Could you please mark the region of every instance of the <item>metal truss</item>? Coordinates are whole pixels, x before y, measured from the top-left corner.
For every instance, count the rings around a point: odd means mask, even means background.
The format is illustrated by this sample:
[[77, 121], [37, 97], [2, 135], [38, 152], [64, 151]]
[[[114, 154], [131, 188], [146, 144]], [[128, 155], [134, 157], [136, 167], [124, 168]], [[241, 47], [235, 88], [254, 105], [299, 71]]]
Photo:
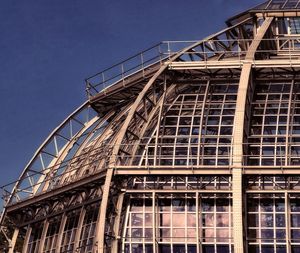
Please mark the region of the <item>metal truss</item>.
[[[127, 117], [117, 137], [111, 158], [109, 164], [110, 167], [107, 172], [104, 187], [104, 192], [101, 204], [99, 220], [105, 220], [108, 201], [114, 169], [118, 164], [123, 154], [130, 155], [132, 150], [125, 149], [127, 150], [122, 149], [122, 145], [124, 142], [129, 144], [133, 141], [141, 138], [139, 130], [141, 128], [141, 124], [149, 123], [149, 116], [157, 107], [158, 102], [163, 100], [163, 99], [167, 85], [166, 80], [166, 74], [162, 75], [168, 67], [164, 65], [154, 74], [137, 97], [129, 112]], [[99, 238], [98, 245], [98, 252], [104, 252], [105, 230], [105, 222], [99, 225], [95, 238]], [[178, 60], [184, 53], [192, 50], [199, 46], [207, 47], [213, 51], [213, 46], [207, 46], [206, 41], [209, 41], [209, 39], [186, 48], [183, 52], [178, 53], [169, 60], [172, 61]], [[240, 24], [233, 28], [229, 28], [214, 36], [210, 39], [215, 39], [224, 34], [226, 37], [226, 32], [239, 27]], [[219, 45], [215, 41], [214, 48], [215, 48]], [[143, 111], [138, 110], [143, 107]], [[228, 50], [230, 50], [229, 46]]]
[[[287, 224], [290, 219], [298, 214], [290, 203], [294, 203], [300, 193], [299, 188], [298, 136], [300, 127], [298, 101], [300, 56], [298, 29], [298, 21], [292, 11], [300, 3], [293, 1], [270, 1], [228, 21], [229, 27], [201, 41], [175, 42], [165, 41], [87, 79], [86, 84], [89, 100], [72, 114], [51, 134], [26, 167], [16, 183], [2, 188], [6, 194], [4, 211], [1, 216], [1, 228], [10, 244], [10, 253], [14, 250], [18, 238], [23, 238], [23, 252], [49, 252], [54, 250], [62, 252], [132, 252], [135, 246], [155, 252], [188, 250], [199, 253], [207, 250], [233, 252], [240, 253], [257, 249], [262, 252], [266, 247], [274, 247], [274, 253], [284, 249], [291, 251], [300, 247], [292, 235], [299, 230], [291, 223], [284, 233], [289, 234], [285, 242], [279, 240], [265, 242], [257, 235], [253, 236], [255, 229], [263, 236], [265, 228], [262, 218], [270, 212], [263, 209], [267, 202], [265, 196], [270, 196], [274, 207], [279, 199], [284, 199], [284, 210], [273, 210], [270, 219], [281, 215]], [[179, 212], [182, 208], [186, 225], [194, 216], [198, 219], [188, 227], [173, 221], [166, 225], [161, 217], [182, 217]], [[161, 233], [177, 228], [180, 232], [163, 237]], [[251, 226], [248, 217], [255, 216], [260, 225]], [[250, 208], [257, 198], [261, 212]], [[286, 10], [290, 16], [281, 18], [280, 13]], [[274, 228], [274, 232], [282, 230], [279, 222]], [[211, 203], [210, 211], [201, 208]], [[219, 202], [228, 203], [218, 210]], [[145, 220], [137, 226], [141, 214]], [[208, 226], [213, 219], [214, 229]], [[280, 7], [275, 16], [275, 5]], [[180, 199], [184, 207], [177, 206]], [[227, 218], [224, 209], [231, 213]], [[169, 211], [161, 210], [166, 205]], [[224, 236], [219, 236], [223, 228]], [[229, 224], [232, 215], [234, 222]]]

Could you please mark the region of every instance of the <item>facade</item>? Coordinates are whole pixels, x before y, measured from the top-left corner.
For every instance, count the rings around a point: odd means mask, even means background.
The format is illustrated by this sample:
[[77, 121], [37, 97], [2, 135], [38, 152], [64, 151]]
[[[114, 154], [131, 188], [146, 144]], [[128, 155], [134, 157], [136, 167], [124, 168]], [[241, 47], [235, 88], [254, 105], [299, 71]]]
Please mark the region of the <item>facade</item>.
[[88, 100], [65, 120], [48, 138], [35, 154], [15, 184], [2, 187], [6, 192], [4, 210], [1, 216], [1, 230], [8, 243], [8, 252], [38, 253], [70, 252], [179, 253], [300, 253], [300, 0], [272, 0], [229, 19], [225, 29], [201, 41], [189, 42], [164, 42], [136, 55], [129, 59], [86, 80]]

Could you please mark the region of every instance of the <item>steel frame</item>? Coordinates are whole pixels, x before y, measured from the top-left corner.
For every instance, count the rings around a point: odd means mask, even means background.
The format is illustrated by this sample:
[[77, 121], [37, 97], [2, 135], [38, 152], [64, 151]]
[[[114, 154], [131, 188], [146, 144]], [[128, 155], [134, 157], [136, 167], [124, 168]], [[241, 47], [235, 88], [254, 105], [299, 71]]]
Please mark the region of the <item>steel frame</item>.
[[[189, 45], [180, 51], [174, 50], [177, 42], [165, 42], [167, 53], [161, 51], [152, 59], [145, 60], [143, 52], [113, 67], [122, 68], [119, 77], [103, 78], [101, 85], [93, 84], [91, 79], [87, 80], [88, 101], [73, 113], [53, 132], [39, 149], [24, 170], [16, 184], [8, 192], [4, 211], [0, 218], [1, 231], [11, 238], [9, 252], [13, 252], [20, 233], [26, 231], [23, 252], [28, 252], [28, 246], [38, 245], [38, 252], [46, 252], [44, 247], [51, 218], [61, 217], [57, 240], [58, 249], [63, 245], [72, 250], [80, 250], [82, 241], [82, 227], [91, 225], [86, 220], [86, 208], [94, 203], [100, 204], [94, 234], [89, 234], [91, 249], [84, 249], [88, 252], [119, 252], [127, 242], [125, 229], [130, 212], [131, 199], [147, 195], [152, 201], [151, 211], [154, 217], [159, 212], [156, 204], [159, 196], [193, 195], [197, 201], [197, 216], [202, 215], [200, 210], [201, 194], [226, 195], [232, 196], [232, 204], [231, 211], [234, 217], [232, 244], [236, 253], [247, 252], [248, 248], [258, 244], [261, 250], [263, 244], [258, 237], [255, 243], [244, 240], [248, 235], [245, 231], [247, 220], [243, 211], [248, 197], [257, 194], [276, 194], [285, 197], [285, 223], [289, 225], [287, 229], [285, 245], [291, 245], [293, 226], [291, 231], [290, 216], [293, 212], [290, 208], [290, 199], [300, 193], [296, 182], [294, 188], [283, 187], [275, 182], [276, 189], [260, 187], [271, 174], [291, 175], [286, 177], [285, 184], [295, 174], [299, 174], [299, 164], [292, 164], [292, 149], [289, 143], [293, 142], [290, 132], [294, 122], [287, 120], [286, 126], [284, 164], [250, 164], [249, 160], [257, 158], [249, 151], [258, 144], [252, 141], [251, 132], [253, 128], [251, 121], [255, 116], [251, 103], [257, 99], [258, 81], [267, 82], [269, 80], [286, 83], [286, 77], [290, 79], [291, 87], [289, 94], [288, 115], [294, 115], [295, 91], [299, 81], [299, 39], [294, 36], [289, 37], [279, 34], [278, 21], [285, 15], [298, 16], [298, 11], [286, 10], [287, 0], [277, 12], [268, 9], [272, 4], [271, 0], [263, 14], [257, 9], [229, 21], [235, 24], [201, 41], [185, 43]], [[185, 112], [183, 105], [193, 107], [190, 114], [177, 117], [173, 127], [177, 131], [172, 145], [172, 164], [164, 164], [160, 161], [168, 157], [163, 152], [164, 131], [169, 126], [164, 123], [168, 118], [167, 112], [179, 105], [178, 116]], [[200, 184], [191, 186], [185, 177], [194, 177], [199, 179], [203, 177], [214, 178], [213, 175], [224, 177], [232, 177], [229, 188], [201, 188]], [[233, 128], [233, 132], [228, 134], [221, 133], [223, 115], [217, 117], [209, 112], [211, 107], [220, 105], [222, 114], [226, 104], [232, 104], [234, 122], [227, 129]], [[154, 252], [158, 252], [162, 244], [158, 240], [157, 220], [152, 219], [152, 247]], [[222, 156], [218, 148], [222, 148], [220, 138], [230, 138], [227, 153], [228, 163], [218, 163]], [[211, 137], [206, 132], [210, 123], [209, 117], [214, 117], [218, 122], [210, 126], [216, 129], [215, 138], [217, 144], [210, 144], [203, 141]], [[195, 252], [200, 253], [205, 245], [202, 240], [203, 225], [197, 218], [197, 244]], [[236, 95], [226, 91], [221, 94], [213, 91], [213, 87], [219, 85], [233, 86], [238, 83], [238, 90]], [[191, 87], [204, 87], [203, 92], [198, 94], [195, 101], [183, 99], [191, 94], [184, 92]], [[179, 123], [185, 117], [194, 122], [198, 116], [200, 131], [193, 133], [193, 123]], [[124, 66], [137, 57], [142, 62], [132, 69], [126, 70]], [[197, 135], [197, 157], [193, 163], [192, 140]], [[78, 222], [67, 229], [72, 212], [76, 212]], [[248, 184], [243, 191], [244, 179], [249, 180], [250, 174], [253, 180], [252, 185]], [[189, 144], [181, 145], [175, 138], [186, 138]], [[263, 139], [269, 134], [260, 134], [260, 149], [264, 148]], [[186, 163], [174, 163], [181, 155], [186, 157]], [[74, 235], [74, 239], [67, 240], [65, 234], [70, 230]], [[222, 102], [213, 101], [212, 96], [218, 96], [223, 98]], [[43, 224], [41, 231], [35, 231], [37, 222]], [[298, 243], [293, 241], [291, 246], [287, 247], [288, 253]], [[182, 103], [177, 105], [175, 101], [182, 94]], [[178, 150], [187, 147], [188, 151], [182, 155]], [[13, 233], [6, 231], [9, 224], [14, 228]], [[215, 146], [211, 154], [205, 154], [206, 150]], [[156, 178], [155, 182], [148, 183], [147, 178]], [[205, 164], [208, 159], [214, 160], [214, 164]], [[232, 100], [225, 100], [226, 96], [233, 96]], [[262, 150], [258, 159], [264, 159]], [[263, 127], [267, 115], [264, 111]], [[109, 70], [99, 73], [102, 77]], [[171, 249], [175, 247], [171, 237]], [[186, 249], [191, 245], [185, 241]], [[184, 134], [178, 134], [181, 127]], [[143, 248], [147, 244], [143, 238]], [[36, 241], [32, 239], [37, 232]], [[91, 78], [99, 78], [98, 74]], [[98, 91], [94, 95], [91, 90]], [[260, 184], [257, 188], [256, 181]]]

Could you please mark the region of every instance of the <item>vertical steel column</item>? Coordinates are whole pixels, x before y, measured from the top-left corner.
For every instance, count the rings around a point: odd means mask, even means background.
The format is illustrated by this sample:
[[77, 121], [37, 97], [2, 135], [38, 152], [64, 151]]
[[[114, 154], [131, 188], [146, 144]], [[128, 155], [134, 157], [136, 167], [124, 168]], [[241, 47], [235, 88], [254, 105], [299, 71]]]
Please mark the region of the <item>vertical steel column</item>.
[[49, 223], [47, 219], [44, 222], [43, 228], [40, 241], [38, 249], [38, 252], [43, 252], [44, 244], [47, 233], [48, 227], [49, 227]]
[[61, 248], [63, 234], [67, 219], [67, 217], [66, 213], [64, 213], [61, 220], [58, 236], [56, 244], [56, 252], [60, 252], [60, 246]]
[[14, 248], [16, 243], [19, 232], [19, 228], [15, 228], [14, 231], [13, 236], [10, 242], [9, 243], [9, 249], [8, 253], [12, 253], [14, 252]]
[[[114, 172], [114, 168], [108, 168], [106, 174], [105, 183], [104, 183], [102, 191], [102, 198], [98, 215], [96, 228], [95, 231], [95, 235], [93, 243], [93, 245], [97, 245], [97, 252], [99, 253], [103, 253], [104, 251], [105, 239], [105, 235], [106, 215], [107, 207], [109, 199], [109, 193], [112, 180]], [[115, 154], [113, 154], [114, 157], [118, 156]]]
[[[161, 125], [162, 115], [164, 107], [164, 103], [166, 95], [167, 88], [166, 85], [166, 75], [164, 75], [164, 91], [162, 97], [162, 103], [160, 103], [159, 113], [157, 123], [156, 130], [155, 142], [154, 153], [154, 166], [157, 166], [158, 159], [159, 159], [159, 163], [160, 165], [161, 157], [161, 152], [162, 146], [161, 148], [161, 143], [158, 142], [159, 138], [159, 134]], [[159, 151], [159, 156], [158, 153], [158, 149]], [[148, 154], [148, 149], [147, 152]]]
[[244, 124], [247, 94], [250, 78], [251, 73], [252, 63], [255, 58], [255, 53], [272, 22], [273, 17], [267, 17], [259, 29], [250, 46], [248, 49], [243, 66], [240, 79], [238, 91], [238, 95], [236, 105], [236, 109], [234, 123], [233, 146], [233, 158], [232, 181], [232, 195], [233, 199], [232, 206], [234, 224], [233, 225], [234, 253], [242, 253], [247, 252], [244, 248], [244, 241], [243, 218], [242, 177], [243, 159], [243, 151], [244, 129]]
[[114, 227], [113, 228], [115, 237], [113, 242], [112, 245], [112, 253], [118, 253], [118, 249], [120, 236], [119, 234], [120, 228], [120, 224], [122, 212], [122, 209], [124, 198], [125, 193], [121, 193], [118, 198], [117, 205], [116, 209], [117, 208], [116, 212], [117, 212], [114, 223]]
[[[204, 144], [202, 141], [202, 132], [200, 129], [199, 133], [198, 142], [198, 152], [197, 165], [202, 165], [204, 161]], [[200, 121], [199, 126], [203, 126], [204, 116], [206, 103], [209, 90], [210, 85], [210, 81], [207, 81], [207, 83], [204, 96], [202, 105], [201, 110]]]
[[[200, 213], [199, 215], [199, 210], [202, 210], [200, 209], [199, 208], [199, 192], [196, 192], [196, 197], [195, 195], [196, 199], [196, 230], [197, 228], [196, 232], [197, 242], [196, 248], [197, 246], [197, 253], [202, 253], [202, 239], [201, 241], [202, 233], [202, 222], [203, 221], [199, 222]], [[199, 233], [201, 230], [201, 236], [200, 238], [200, 233]]]
[[155, 205], [156, 207], [156, 196], [154, 191], [152, 194], [152, 223], [153, 229], [152, 227], [153, 241], [153, 251], [154, 253], [158, 252], [157, 250], [157, 246], [158, 246], [156, 242], [157, 242], [156, 237], [156, 226], [157, 228], [156, 224], [157, 218], [156, 220], [157, 214], [156, 209]]
[[[102, 200], [100, 208], [100, 213], [96, 229], [95, 241], [93, 241], [98, 243], [97, 248], [99, 253], [104, 253], [105, 231], [105, 221], [107, 209], [109, 198], [109, 191], [117, 161], [117, 157], [119, 153], [121, 144], [124, 137], [131, 121], [134, 116], [135, 112], [138, 108], [146, 94], [150, 89], [154, 83], [163, 72], [170, 67], [166, 64], [160, 67], [159, 69], [150, 79], [139, 94], [135, 101], [132, 105], [124, 122], [114, 142], [114, 146], [107, 171], [105, 183], [103, 189], [103, 193]], [[169, 63], [170, 63], [176, 60], [182, 55], [197, 46], [201, 45], [205, 41], [221, 35], [227, 31], [228, 31], [243, 24], [246, 21], [243, 21], [235, 25], [225, 29], [199, 42], [197, 42], [179, 52], [169, 59]]]
[[74, 245], [74, 249], [77, 250], [79, 246], [79, 242], [80, 238], [83, 225], [85, 217], [86, 211], [86, 206], [83, 206], [80, 213], [78, 224], [75, 236]]
[[291, 235], [290, 230], [291, 226], [290, 217], [290, 206], [289, 195], [287, 191], [285, 191], [285, 218], [286, 236], [286, 251], [287, 253], [291, 253], [291, 246], [290, 241]]
[[236, 253], [244, 253], [244, 248], [243, 233], [244, 235], [243, 226], [243, 212], [242, 207], [243, 209], [242, 194], [242, 171], [239, 167], [238, 169], [233, 169], [232, 172], [232, 196], [233, 200], [232, 201], [233, 223], [233, 230], [234, 252]]
[[30, 226], [28, 226], [24, 241], [22, 253], [27, 253], [28, 246], [30, 237], [32, 231], [32, 227]]
[[156, 80], [163, 72], [167, 67], [167, 65], [165, 65], [160, 68], [148, 82], [144, 88], [140, 93], [136, 99], [129, 112], [126, 119], [123, 124], [116, 138], [115, 143], [109, 163], [109, 166], [106, 173], [105, 184], [104, 182], [102, 199], [100, 207], [100, 212], [96, 229], [95, 242], [97, 241], [97, 247], [98, 253], [104, 253], [105, 237], [105, 228], [107, 207], [109, 199], [109, 192], [114, 172], [115, 167], [117, 163], [119, 151], [124, 137], [127, 130], [136, 110], [137, 110], [139, 105], [143, 98]]
[[[286, 135], [285, 154], [285, 164], [283, 165], [287, 166], [290, 164], [291, 160], [290, 140], [290, 135], [292, 132], [293, 123], [292, 122], [292, 118], [294, 114], [294, 105], [292, 109], [292, 106], [295, 80], [292, 80], [290, 90], [289, 97], [289, 101], [287, 117]], [[280, 156], [282, 160], [282, 154], [280, 151]]]

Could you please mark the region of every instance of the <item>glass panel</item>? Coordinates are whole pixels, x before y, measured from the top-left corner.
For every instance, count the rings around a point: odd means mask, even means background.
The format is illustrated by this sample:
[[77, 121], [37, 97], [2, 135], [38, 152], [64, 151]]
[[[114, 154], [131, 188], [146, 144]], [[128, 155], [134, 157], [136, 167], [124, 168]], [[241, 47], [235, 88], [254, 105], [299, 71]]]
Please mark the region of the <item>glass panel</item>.
[[[208, 252], [212, 249], [216, 252], [228, 252], [233, 253], [230, 249], [232, 245], [232, 236], [231, 195], [227, 194], [200, 194], [198, 200], [195, 199], [196, 193], [182, 194], [162, 194], [156, 193], [155, 208], [151, 206], [152, 202], [149, 194], [135, 195], [129, 200], [124, 229], [122, 235], [122, 247], [125, 252], [128, 248], [130, 253], [139, 251], [138, 247], [142, 247], [143, 252], [151, 251], [153, 239], [158, 242], [158, 252], [192, 252], [196, 251], [197, 236], [199, 232], [199, 240], [204, 246], [204, 250]], [[188, 184], [202, 189], [203, 185], [209, 192], [209, 189], [226, 189], [230, 183], [229, 179], [225, 177], [205, 177], [192, 176], [188, 177], [159, 177], [160, 183], [163, 187], [175, 185], [180, 188]], [[139, 177], [138, 184], [150, 185], [153, 187], [160, 184], [155, 183], [155, 177], [149, 178], [145, 177], [143, 182]], [[156, 238], [153, 238], [153, 219], [157, 227], [155, 234]], [[199, 215], [195, 212], [199, 209]], [[199, 228], [196, 227], [199, 221]], [[196, 203], [200, 204], [196, 208]], [[146, 249], [146, 245], [151, 245]]]
[[261, 226], [264, 227], [273, 227], [273, 214], [262, 214], [261, 217]]
[[173, 252], [176, 253], [186, 253], [185, 246], [183, 245], [174, 245], [173, 248]]
[[274, 253], [274, 246], [270, 245], [262, 245], [261, 249], [261, 253]]
[[215, 253], [215, 251], [214, 246], [208, 245], [203, 245], [203, 253]]

